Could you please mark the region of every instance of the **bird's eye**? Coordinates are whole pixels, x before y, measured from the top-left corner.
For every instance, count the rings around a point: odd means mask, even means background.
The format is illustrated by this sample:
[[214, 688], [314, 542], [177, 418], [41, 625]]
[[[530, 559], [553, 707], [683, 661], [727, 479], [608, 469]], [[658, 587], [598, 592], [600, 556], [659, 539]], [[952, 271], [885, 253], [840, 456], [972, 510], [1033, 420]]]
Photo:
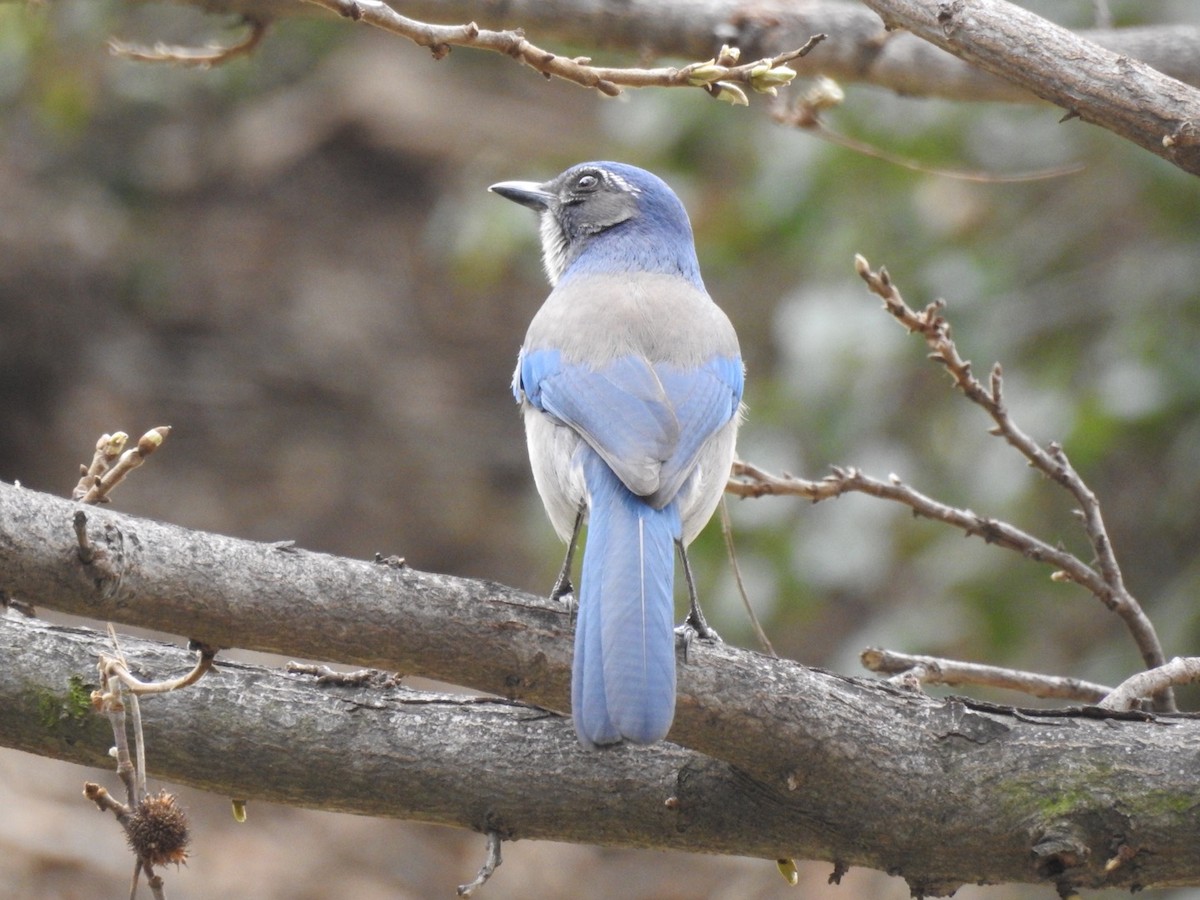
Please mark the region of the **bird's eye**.
[[576, 182], [576, 190], [582, 192], [589, 192], [595, 190], [599, 184], [599, 180], [597, 176], [589, 173], [585, 173], [578, 178]]

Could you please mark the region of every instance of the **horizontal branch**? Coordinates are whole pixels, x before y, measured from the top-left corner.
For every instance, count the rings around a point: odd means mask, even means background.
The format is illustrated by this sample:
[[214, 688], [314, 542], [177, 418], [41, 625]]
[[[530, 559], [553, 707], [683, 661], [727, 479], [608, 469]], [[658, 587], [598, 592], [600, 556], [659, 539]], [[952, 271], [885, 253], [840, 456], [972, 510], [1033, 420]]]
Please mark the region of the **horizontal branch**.
[[[909, 654], [876, 648], [868, 648], [859, 656], [863, 666], [871, 671], [895, 676], [888, 681], [904, 685], [899, 680], [911, 675], [915, 685], [937, 684], [955, 686], [967, 684], [988, 686], [1021, 692], [1035, 697], [1065, 699], [1097, 704], [1113, 692], [1110, 687], [1075, 678], [1058, 676], [930, 656]], [[1133, 709], [1133, 705], [1118, 708]]]
[[894, 473], [886, 481], [870, 476], [855, 468], [832, 467], [831, 473], [819, 481], [803, 479], [788, 474], [774, 475], [749, 462], [734, 461], [728, 492], [741, 497], [797, 496], [815, 503], [836, 498], [849, 493], [861, 493], [907, 506], [918, 516], [941, 522], [961, 530], [968, 536], [978, 536], [987, 543], [1015, 551], [1030, 559], [1050, 565], [1065, 575], [1059, 579], [1073, 581], [1096, 593], [1101, 593], [1106, 589], [1098, 573], [1069, 552], [1051, 545], [1004, 521], [981, 515], [969, 509], [949, 506], [907, 485]]
[[[185, 690], [144, 699], [141, 706], [149, 767], [155, 776], [230, 796], [499, 832], [504, 839], [541, 838], [626, 847], [655, 847], [776, 858], [814, 839], [801, 811], [746, 788], [747, 780], [728, 765], [676, 746], [583, 754], [568, 719], [501, 699], [430, 693], [403, 688], [329, 687], [309, 678], [218, 659], [216, 670]], [[0, 619], [0, 744], [110, 771], [113, 734], [106, 718], [87, 709], [87, 678], [95, 682], [96, 658], [113, 650], [103, 633], [48, 625], [31, 619]], [[189, 669], [194, 654], [162, 643], [122, 637], [122, 650], [137, 669], [163, 677]]]
[[[739, 789], [789, 821], [788, 845], [740, 818], [734, 830], [749, 830], [721, 852], [818, 859], [899, 872], [919, 894], [941, 894], [970, 881], [1068, 883], [1091, 887], [1200, 882], [1200, 822], [1162, 799], [1189, 795], [1191, 762], [1200, 751], [1200, 721], [1095, 710], [1036, 712], [930, 697], [700, 640], [678, 662], [680, 695], [670, 744], [587, 753], [573, 741], [569, 721], [499, 699], [432, 698], [384, 688], [342, 688], [217, 662], [218, 672], [183, 691], [143, 701], [146, 720], [177, 708], [176, 724], [194, 717], [205, 736], [201, 753], [185, 730], [147, 733], [151, 773], [250, 797], [270, 766], [238, 774], [236, 758], [260, 742], [230, 724], [248, 703], [247, 722], [308, 734], [368, 767], [372, 739], [355, 729], [378, 730], [406, 764], [454, 799], [416, 811], [396, 799], [398, 813], [486, 829], [505, 782], [524, 795], [555, 793], [536, 790], [543, 765], [576, 765], [587, 791], [605, 788], [567, 811], [543, 797], [545, 815], [568, 820], [540, 831], [527, 822], [515, 834], [658, 846], [655, 828], [680, 821], [666, 803], [695, 768], [718, 785], [736, 769]], [[0, 588], [32, 604], [188, 635], [211, 645], [235, 646], [421, 674], [560, 710], [567, 705], [571, 645], [567, 615], [544, 600], [497, 585], [211, 535], [92, 508], [86, 509], [93, 562], [82, 563], [73, 523], [76, 503], [0, 484]], [[59, 757], [88, 751], [98, 760], [112, 736], [103, 722], [63, 734], [58, 706], [70, 713], [72, 689], [58, 675], [57, 707], [46, 706], [30, 733], [31, 700], [0, 704], [0, 740]], [[280, 760], [279, 798], [362, 812], [396, 775], [393, 763], [362, 776], [343, 798], [326, 801], [283, 783], [323, 769], [288, 738], [288, 761]], [[666, 761], [645, 784], [627, 784], [643, 798], [625, 810], [627, 832], [599, 834], [569, 817], [589, 818], [643, 757]], [[53, 651], [19, 663], [23, 632], [0, 651], [7, 688], [19, 692], [54, 655]], [[150, 677], [185, 672], [192, 660], [180, 656], [170, 664], [147, 663]], [[318, 704], [310, 718], [305, 701], [279, 692], [299, 684]], [[96, 669], [72, 650], [70, 670], [88, 680]], [[721, 815], [721, 803], [694, 807], [704, 819]], [[8, 634], [23, 624], [11, 616], [2, 623]], [[1115, 867], [1116, 841], [1130, 849]], [[587, 782], [589, 768], [600, 767], [597, 782]], [[122, 641], [132, 662], [140, 650]], [[209, 694], [229, 683], [231, 694]]]
[[[789, 5], [744, 6], [715, 0], [627, 0], [616, 14], [611, 6], [578, 0], [549, 4], [520, 0], [497, 5], [468, 0], [417, 0], [404, 4], [404, 16], [382, 0], [308, 0], [308, 4], [397, 33], [430, 48], [439, 60], [455, 45], [504, 52], [549, 77], [561, 77], [614, 96], [622, 86], [695, 84], [688, 75], [704, 67], [715, 80], [698, 83], [716, 97], [744, 104], [740, 82], [770, 93], [790, 79], [791, 69], [784, 66], [816, 35], [832, 36], [809, 60], [796, 60], [797, 73], [883, 86], [908, 96], [935, 96], [961, 100], [1050, 101], [1073, 117], [1097, 124], [1197, 175], [1200, 169], [1200, 57], [1200, 29], [1184, 26], [1071, 32], [1014, 5], [994, 0], [969, 4], [911, 0], [872, 0], [866, 3], [880, 14], [841, 0]], [[649, 58], [678, 57], [703, 60], [727, 45], [760, 62], [743, 67], [697, 63], [678, 69], [628, 69], [593, 66], [591, 59], [543, 49], [524, 37], [534, 33], [541, 44], [557, 38], [590, 48], [617, 48]], [[184, 0], [207, 10], [239, 13], [259, 31], [276, 17], [296, 14], [298, 5], [272, 0]], [[197, 54], [183, 50], [174, 55], [186, 65], [194, 62]], [[453, 25], [436, 25], [410, 16], [456, 21]], [[775, 118], [782, 123], [796, 118], [777, 111]], [[198, 56], [212, 62], [213, 52], [205, 49]]]
[[[772, 56], [801, 45], [813, 34], [829, 34], [818, 53], [796, 66], [802, 77], [822, 74], [845, 83], [871, 84], [908, 96], [943, 98], [964, 101], [1035, 102], [1038, 98], [1028, 90], [975, 67], [908, 32], [885, 33], [879, 16], [855, 0], [813, 0], [803, 3], [760, 3], [749, 7], [724, 0], [624, 0], [617, 16], [610, 5], [587, 0], [507, 0], [503, 5], [475, 0], [404, 0], [405, 15], [434, 22], [466, 23], [473, 21], [492, 29], [523, 29], [539, 42], [558, 41], [577, 46], [661, 57], [701, 59], [712, 55], [723, 42], [740, 48], [747, 59]], [[1192, 85], [1200, 85], [1200, 27], [1173, 25], [1122, 29], [1100, 28], [1079, 31], [1079, 36], [1113, 52], [1145, 62], [1166, 75]], [[182, 0], [207, 11], [235, 13], [259, 21], [302, 15], [313, 6], [291, 0]]]
[[776, 95], [776, 87], [788, 84], [796, 73], [786, 65], [806, 55], [825, 35], [810, 36], [801, 47], [774, 55], [770, 58], [739, 64], [740, 51], [723, 48], [721, 53], [706, 62], [695, 62], [680, 68], [670, 67], [652, 69], [595, 66], [589, 58], [560, 55], [537, 46], [527, 39], [522, 29], [497, 30], [481, 28], [473, 21], [457, 26], [431, 24], [404, 16], [382, 0], [306, 0], [334, 13], [391, 32], [430, 49], [436, 59], [444, 58], [454, 46], [493, 51], [515, 58], [548, 78], [560, 78], [611, 96], [618, 96], [624, 87], [701, 87], [713, 96], [746, 106], [748, 101], [739, 84], [758, 92]]

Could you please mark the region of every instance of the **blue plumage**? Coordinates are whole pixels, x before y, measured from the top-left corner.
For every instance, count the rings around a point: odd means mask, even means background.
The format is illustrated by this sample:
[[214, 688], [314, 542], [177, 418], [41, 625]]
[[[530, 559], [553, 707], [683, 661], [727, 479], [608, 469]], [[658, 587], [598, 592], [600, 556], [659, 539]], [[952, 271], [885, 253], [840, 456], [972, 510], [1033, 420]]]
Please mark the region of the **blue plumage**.
[[665, 737], [674, 716], [675, 678], [672, 588], [674, 546], [680, 535], [679, 515], [674, 505], [655, 510], [633, 494], [595, 453], [585, 449], [584, 473], [590, 500], [589, 534], [584, 553], [576, 631], [572, 692], [572, 706], [577, 733], [585, 745], [610, 744], [623, 738], [647, 744]]
[[[590, 525], [582, 566], [571, 704], [577, 733], [585, 747], [629, 741], [648, 743], [665, 737], [673, 719], [675, 696], [673, 610], [674, 548], [684, 549], [710, 518], [725, 486], [733, 456], [743, 385], [743, 367], [733, 326], [704, 290], [686, 212], [670, 188], [653, 174], [627, 165], [606, 162], [577, 165], [548, 183], [505, 182], [491, 189], [540, 212], [545, 267], [554, 289], [529, 327], [512, 385], [523, 410], [533, 474], [553, 525], [572, 550], [585, 511]], [[694, 597], [688, 621], [703, 633], [705, 627]]]

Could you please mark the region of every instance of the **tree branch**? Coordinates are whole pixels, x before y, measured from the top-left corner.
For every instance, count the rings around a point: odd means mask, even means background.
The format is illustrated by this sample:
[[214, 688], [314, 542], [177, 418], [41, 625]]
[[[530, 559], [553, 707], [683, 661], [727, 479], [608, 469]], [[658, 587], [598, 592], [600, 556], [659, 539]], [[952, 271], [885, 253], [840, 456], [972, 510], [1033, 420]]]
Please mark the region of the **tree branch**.
[[[747, 787], [749, 781], [730, 767], [674, 745], [592, 754], [581, 752], [568, 719], [507, 700], [392, 688], [328, 686], [308, 677], [220, 660], [213, 674], [184, 691], [150, 698], [143, 703], [143, 725], [150, 767], [156, 776], [231, 796], [498, 832], [504, 839], [541, 838], [628, 847], [669, 847], [696, 852], [730, 852], [772, 859], [781, 847], [792, 846], [804, 816]], [[111, 770], [112, 730], [101, 715], [73, 714], [67, 695], [70, 680], [95, 671], [96, 657], [112, 650], [101, 633], [6, 618], [0, 620], [0, 741], [7, 746]], [[122, 648], [137, 667], [161, 677], [187, 670], [194, 660], [183, 648], [123, 636]], [[674, 795], [677, 807], [670, 811], [665, 802]]]
[[1144, 698], [1163, 691], [1175, 685], [1185, 685], [1200, 681], [1200, 657], [1177, 657], [1157, 668], [1137, 673], [1129, 678], [1104, 698], [1100, 705], [1103, 709], [1126, 710], [1136, 708]]
[[[368, 22], [430, 47], [439, 59], [455, 44], [505, 52], [549, 76], [562, 77], [611, 95], [626, 86], [687, 84], [686, 68], [641, 70], [591, 66], [591, 60], [543, 50], [524, 38], [524, 30], [536, 31], [539, 41], [561, 40], [592, 48], [618, 49], [646, 56], [703, 59], [725, 44], [738, 48], [746, 59], [787, 60], [815, 34], [831, 36], [811, 59], [795, 62], [801, 77], [825, 76], [848, 82], [878, 85], [908, 96], [935, 96], [958, 100], [1030, 102], [1040, 97], [1145, 148], [1195, 175], [1200, 171], [1200, 92], [1190, 86], [1200, 85], [1200, 28], [1184, 26], [1088, 30], [1074, 33], [1002, 1], [935, 3], [930, 0], [869, 0], [879, 16], [855, 3], [830, 0], [800, 4], [764, 3], [748, 8], [721, 0], [626, 0], [617, 16], [607, 5], [578, 0], [550, 4], [518, 0], [497, 6], [473, 0], [415, 0], [404, 5], [405, 17], [380, 0], [307, 0], [337, 14]], [[276, 0], [183, 0], [206, 10], [230, 12], [257, 24], [298, 13], [299, 4]], [[731, 79], [704, 83], [707, 91], [736, 103], [745, 98], [735, 82], [755, 84], [752, 65]], [[458, 25], [436, 25], [408, 16], [459, 21]], [[879, 15], [893, 27], [906, 27], [912, 34], [885, 31]]]
[[[405, 38], [431, 50], [435, 59], [444, 59], [457, 46], [498, 52], [518, 60], [549, 78], [560, 78], [611, 96], [619, 95], [624, 87], [700, 87], [714, 97], [739, 105], [748, 105], [747, 97], [739, 85], [774, 96], [778, 87], [787, 85], [797, 74], [786, 65], [805, 56], [826, 36], [811, 34], [801, 46], [756, 61], [740, 63], [740, 49], [725, 47], [712, 59], [683, 66], [652, 69], [596, 66], [586, 57], [567, 57], [544, 49], [527, 40], [522, 29], [494, 30], [481, 28], [473, 21], [454, 26], [428, 23], [402, 15], [382, 0], [306, 0], [340, 16], [365, 23]], [[192, 65], [197, 54], [188, 52], [178, 56], [179, 61]], [[172, 58], [161, 53], [160, 61]]]
[[[1097, 571], [1072, 555], [1053, 549], [999, 521], [978, 517], [973, 512], [950, 510], [904, 487], [894, 475], [891, 480], [901, 491], [891, 498], [910, 504], [923, 515], [928, 508], [951, 518], [944, 519], [960, 526], [981, 519], [985, 530], [978, 532], [987, 540], [995, 533], [1001, 542], [1038, 560], [1062, 560], [1065, 564], [1055, 574], [1057, 578], [1079, 582], [1122, 618], [1134, 639], [1148, 668], [1160, 667], [1166, 659], [1156, 631], [1138, 601], [1126, 587], [1096, 497], [1070, 463], [1063, 448], [1055, 441], [1044, 449], [1016, 425], [1005, 403], [1001, 365], [992, 366], [987, 389], [974, 375], [970, 361], [963, 359], [950, 335], [950, 325], [943, 315], [944, 301], [936, 300], [919, 313], [908, 306], [885, 268], [874, 271], [860, 254], [855, 260], [856, 270], [870, 290], [884, 300], [884, 308], [911, 333], [921, 334], [930, 350], [929, 358], [940, 364], [967, 398], [985, 411], [996, 424], [989, 433], [1003, 439], [1025, 457], [1029, 464], [1068, 491], [1079, 504], [1078, 514], [1097, 560]], [[1156, 708], [1165, 711], [1174, 709], [1173, 693], [1167, 689], [1155, 697]]]
[[[673, 846], [770, 858], [811, 858], [900, 872], [917, 893], [941, 895], [968, 881], [1068, 883], [1088, 887], [1200, 882], [1200, 863], [1191, 851], [1200, 836], [1200, 822], [1161, 798], [1189, 796], [1191, 761], [1200, 749], [1200, 724], [1189, 717], [1091, 711], [1021, 712], [969, 701], [934, 698], [699, 641], [679, 665], [678, 712], [670, 743], [589, 753], [578, 748], [568, 720], [509, 701], [315, 684], [311, 679], [226, 663], [187, 690], [149, 698], [142, 709], [150, 769], [158, 775], [238, 796], [442, 822], [513, 837], [544, 837], [628, 846]], [[200, 533], [89, 508], [94, 561], [79, 560], [71, 502], [0, 484], [0, 567], [5, 589], [43, 606], [201, 637], [209, 644], [264, 650], [429, 675], [556, 708], [566, 707], [570, 652], [567, 615], [544, 601], [505, 587]], [[6, 616], [0, 624], [0, 742], [41, 753], [100, 765], [112, 737], [102, 719], [71, 715], [71, 675], [91, 674], [104, 638]], [[188, 670], [190, 655], [123, 638], [130, 659], [160, 678]], [[1120, 845], [1131, 848], [1123, 865], [1106, 867]]]
[[[414, 18], [445, 22], [479, 22], [493, 29], [524, 28], [542, 41], [560, 41], [584, 47], [696, 59], [710, 56], [723, 42], [740, 48], [747, 58], [773, 56], [802, 44], [813, 34], [826, 33], [830, 36], [817, 55], [797, 66], [802, 78], [822, 74], [843, 82], [870, 84], [908, 96], [935, 97], [964, 101], [1034, 102], [1038, 98], [1029, 90], [971, 65], [911, 34], [884, 31], [879, 16], [855, 0], [812, 0], [806, 3], [762, 2], [747, 8], [724, 0], [624, 0], [620, 17], [607, 6], [587, 0], [559, 0], [551, 5], [537, 0], [507, 0], [502, 6], [475, 0], [405, 0], [404, 13]], [[1200, 28], [1182, 25], [1117, 29], [1085, 29], [1078, 36], [1118, 54], [1143, 61], [1160, 72], [1188, 84], [1200, 87]], [[210, 12], [226, 12], [261, 21], [304, 15], [306, 6], [290, 0], [181, 0]]]
[[227, 45], [210, 44], [202, 47], [173, 46], [157, 42], [152, 48], [110, 39], [109, 48], [114, 55], [141, 62], [167, 62], [172, 64], [206, 68], [221, 65], [254, 52], [268, 33], [268, 24], [248, 17], [244, 21], [246, 36]]
[[1200, 174], [1200, 91], [1164, 74], [1142, 60], [1107, 49], [1005, 0], [937, 2], [933, 0], [864, 0], [892, 28], [903, 28], [973, 65], [998, 76], [1066, 110], [1069, 116], [1104, 127], [1193, 174]]
[[[902, 686], [907, 686], [907, 676], [911, 676], [917, 687], [924, 684], [940, 684], [955, 686], [966, 684], [983, 685], [1017, 691], [1038, 697], [1074, 700], [1094, 704], [1109, 696], [1112, 688], [1072, 677], [1051, 676], [1032, 672], [930, 656], [909, 654], [869, 647], [861, 653], [860, 660], [869, 671], [893, 675], [888, 682]], [[1132, 709], [1136, 707], [1130, 706], [1108, 708]]]

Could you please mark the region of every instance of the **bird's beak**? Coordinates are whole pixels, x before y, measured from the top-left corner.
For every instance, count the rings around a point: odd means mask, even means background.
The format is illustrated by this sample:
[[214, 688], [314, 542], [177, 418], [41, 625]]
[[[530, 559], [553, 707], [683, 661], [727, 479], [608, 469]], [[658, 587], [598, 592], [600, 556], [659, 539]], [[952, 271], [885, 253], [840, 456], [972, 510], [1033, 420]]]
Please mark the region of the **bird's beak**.
[[520, 181], [507, 181], [491, 185], [488, 190], [510, 200], [540, 212], [548, 208], [556, 196], [546, 190], [544, 185], [532, 182]]

